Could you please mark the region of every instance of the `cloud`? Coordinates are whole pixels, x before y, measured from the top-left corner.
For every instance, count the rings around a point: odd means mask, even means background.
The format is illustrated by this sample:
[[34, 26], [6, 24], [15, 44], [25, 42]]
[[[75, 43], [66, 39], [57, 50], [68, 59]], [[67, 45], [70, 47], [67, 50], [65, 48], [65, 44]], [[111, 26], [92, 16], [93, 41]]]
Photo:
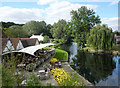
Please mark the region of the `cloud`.
[[111, 6], [119, 3], [119, 1], [114, 1], [110, 3], [109, 6]]
[[59, 2], [51, 3], [49, 7], [45, 9], [45, 10], [47, 17], [45, 19], [46, 22], [53, 24], [53, 23], [59, 21], [57, 20], [63, 19], [68, 20], [66, 21], [70, 20], [71, 16], [70, 15], [70, 11], [75, 10], [76, 10], [82, 6], [85, 6], [91, 9], [97, 10], [95, 9], [99, 6], [95, 5], [85, 4], [73, 4], [67, 1], [61, 1]]
[[0, 21], [2, 21], [9, 22], [7, 21], [18, 23], [25, 23], [31, 20], [36, 20], [37, 21], [44, 20], [42, 13], [45, 12], [43, 10], [35, 8], [29, 9], [24, 8], [22, 9], [18, 8], [14, 8], [5, 6], [6, 7], [0, 7]]
[[65, 1], [76, 2], [108, 2], [119, 1], [117, 0], [67, 0]]
[[40, 0], [36, 3], [40, 5], [45, 5], [50, 4], [58, 1], [56, 0]]
[[[67, 1], [62, 1], [64, 0], [60, 1], [56, 0], [56, 2], [51, 2], [54, 0], [50, 0], [50, 2], [45, 0], [41, 0], [44, 1], [40, 4], [45, 4], [43, 5], [50, 3], [48, 7], [43, 9], [33, 8], [28, 9], [24, 8], [25, 9], [21, 8], [15, 8], [4, 6], [6, 7], [0, 7], [0, 21], [4, 21], [6, 22], [11, 21], [17, 23], [25, 23], [29, 21], [34, 20], [39, 21], [44, 20], [47, 22], [45, 23], [54, 24], [52, 23], [56, 22], [61, 19], [70, 20], [71, 16], [70, 15], [70, 11], [72, 10], [76, 10], [82, 6], [87, 6], [88, 8], [96, 10], [97, 6], [98, 7], [97, 5], [83, 4], [73, 4]], [[44, 2], [45, 1], [47, 2]]]
[[[102, 18], [101, 21], [102, 19], [102, 24], [107, 24], [108, 26], [108, 27], [112, 28], [113, 32], [114, 31], [118, 30], [118, 17], [114, 17], [112, 18]], [[119, 21], [120, 21], [120, 20], [119, 19]]]

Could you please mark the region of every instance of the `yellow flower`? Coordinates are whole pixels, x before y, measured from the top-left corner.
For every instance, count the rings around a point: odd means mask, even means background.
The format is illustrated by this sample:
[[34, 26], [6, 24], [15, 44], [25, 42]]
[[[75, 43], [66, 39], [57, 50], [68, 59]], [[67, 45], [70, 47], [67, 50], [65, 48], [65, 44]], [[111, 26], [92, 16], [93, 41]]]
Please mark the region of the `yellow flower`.
[[55, 63], [59, 61], [55, 58], [52, 58], [50, 61], [51, 63]]

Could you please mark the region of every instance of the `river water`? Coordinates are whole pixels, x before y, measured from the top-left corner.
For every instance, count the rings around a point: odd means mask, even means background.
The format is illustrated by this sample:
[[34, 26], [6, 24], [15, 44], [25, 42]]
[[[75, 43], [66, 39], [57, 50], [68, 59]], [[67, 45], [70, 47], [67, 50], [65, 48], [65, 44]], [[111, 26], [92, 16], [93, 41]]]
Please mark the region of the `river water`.
[[77, 49], [77, 43], [74, 43], [73, 41], [72, 45], [62, 45], [61, 48], [62, 49], [68, 52], [69, 54], [69, 63], [73, 69], [77, 71], [77, 72], [88, 80], [92, 83], [97, 86], [116, 86], [120, 85], [120, 57], [118, 56], [113, 56], [109, 54], [105, 54], [97, 55], [99, 54], [94, 54], [87, 52], [79, 51], [81, 50]]

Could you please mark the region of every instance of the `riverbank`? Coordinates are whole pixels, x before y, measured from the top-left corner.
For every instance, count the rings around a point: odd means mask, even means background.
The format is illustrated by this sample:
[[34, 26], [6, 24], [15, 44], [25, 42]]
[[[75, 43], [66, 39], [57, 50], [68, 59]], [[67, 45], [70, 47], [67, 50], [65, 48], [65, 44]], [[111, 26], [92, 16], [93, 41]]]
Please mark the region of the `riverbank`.
[[113, 50], [100, 50], [94, 49], [90, 47], [86, 47], [82, 49], [85, 51], [87, 51], [91, 53], [95, 53], [100, 54], [107, 53], [111, 54], [115, 56], [120, 56], [120, 51], [112, 49]]
[[70, 65], [69, 66], [68, 62], [62, 62], [62, 66], [65, 71], [70, 75], [70, 73], [75, 74], [77, 74], [79, 82], [82, 83], [80, 82], [84, 81], [84, 85], [89, 86], [95, 86], [87, 80], [76, 72], [76, 71], [72, 69]]

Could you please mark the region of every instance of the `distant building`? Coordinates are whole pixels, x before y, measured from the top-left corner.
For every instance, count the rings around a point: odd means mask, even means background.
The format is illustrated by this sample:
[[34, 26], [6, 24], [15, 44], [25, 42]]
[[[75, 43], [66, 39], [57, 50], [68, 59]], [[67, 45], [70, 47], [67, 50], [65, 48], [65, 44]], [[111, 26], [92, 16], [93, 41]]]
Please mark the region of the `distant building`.
[[44, 37], [41, 35], [34, 35], [34, 34], [29, 38], [37, 38], [39, 41], [43, 41]]
[[115, 34], [116, 41], [116, 45], [120, 45], [120, 36], [119, 36]]

